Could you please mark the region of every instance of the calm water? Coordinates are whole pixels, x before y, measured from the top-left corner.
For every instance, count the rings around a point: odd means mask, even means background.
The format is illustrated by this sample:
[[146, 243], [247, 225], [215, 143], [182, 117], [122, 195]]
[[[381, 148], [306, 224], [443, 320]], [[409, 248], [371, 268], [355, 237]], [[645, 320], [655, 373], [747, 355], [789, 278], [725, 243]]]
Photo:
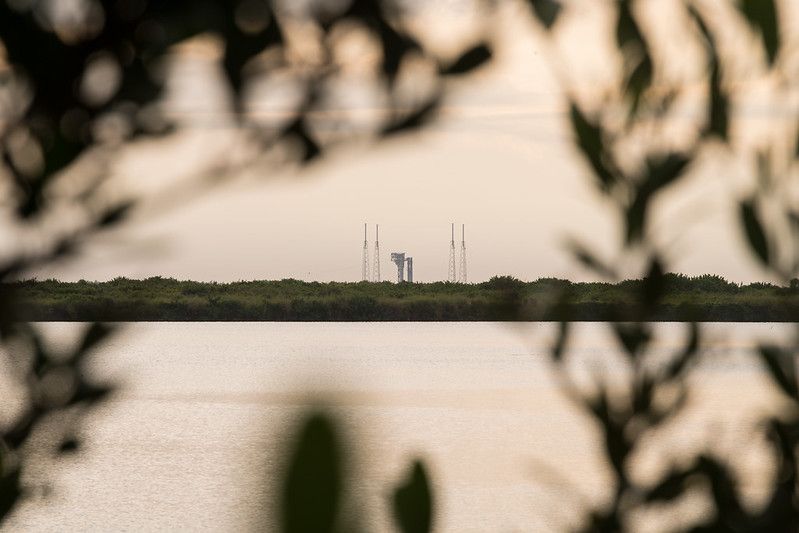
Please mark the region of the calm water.
[[[5, 528], [10, 531], [236, 531], [274, 526], [270, 483], [280, 476], [279, 459], [283, 441], [295, 429], [295, 417], [319, 399], [329, 402], [358, 446], [349, 446], [361, 480], [351, 497], [364, 507], [365, 521], [371, 531], [392, 531], [388, 496], [414, 456], [428, 460], [437, 491], [437, 530], [442, 532], [563, 530], [575, 520], [586, 501], [603, 502], [607, 477], [598, 454], [596, 434], [581, 413], [561, 397], [552, 379], [546, 351], [555, 329], [547, 324], [520, 326], [485, 323], [220, 323], [186, 324], [130, 324], [93, 358], [93, 373], [122, 383], [121, 394], [91, 417], [84, 434], [88, 446], [76, 457], [45, 469], [55, 491], [45, 500], [37, 499], [23, 506]], [[662, 468], [663, 449], [678, 456], [697, 446], [710, 446], [740, 459], [752, 501], [757, 501], [766, 462], [762, 444], [748, 436], [757, 414], [772, 408], [774, 397], [748, 351], [754, 339], [786, 336], [784, 325], [716, 325], [709, 325], [710, 340], [702, 367], [693, 375], [697, 390], [680, 431], [665, 432], [638, 461], [642, 478]], [[578, 373], [586, 368], [620, 378], [623, 374], [616, 348], [602, 324], [579, 325], [572, 352]], [[656, 351], [666, 353], [677, 345], [683, 333], [682, 325], [662, 325]], [[52, 344], [66, 343], [75, 333], [74, 324], [42, 324]]]

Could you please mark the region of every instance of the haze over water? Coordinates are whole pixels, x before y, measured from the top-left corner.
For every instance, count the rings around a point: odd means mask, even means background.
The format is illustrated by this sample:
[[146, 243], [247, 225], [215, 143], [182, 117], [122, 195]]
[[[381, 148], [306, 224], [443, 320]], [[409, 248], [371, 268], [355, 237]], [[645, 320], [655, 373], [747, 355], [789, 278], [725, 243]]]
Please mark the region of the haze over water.
[[[87, 447], [73, 459], [39, 466], [55, 489], [47, 501], [35, 500], [20, 507], [3, 531], [234, 531], [275, 526], [271, 483], [280, 480], [281, 449], [296, 428], [296, 416], [320, 400], [330, 403], [352, 439], [348, 449], [359, 478], [352, 497], [360, 503], [368, 531], [393, 531], [388, 499], [414, 457], [423, 457], [431, 471], [437, 505], [436, 532], [563, 531], [582, 513], [584, 501], [602, 501], [608, 494], [596, 433], [583, 414], [561, 396], [553, 380], [547, 352], [554, 330], [551, 324], [517, 325], [494, 323], [142, 323], [130, 324], [93, 358], [92, 372], [121, 383], [118, 396], [92, 416], [84, 433]], [[746, 493], [755, 504], [767, 472], [763, 444], [750, 436], [756, 415], [774, 405], [775, 397], [749, 350], [756, 338], [788, 332], [786, 326], [770, 324], [715, 324], [706, 326], [710, 340], [701, 367], [692, 375], [696, 391], [679, 432], [658, 439], [652, 452], [636, 459], [641, 477], [662, 468], [664, 451], [677, 456], [697, 446], [712, 446], [721, 453], [735, 453], [747, 477]], [[578, 324], [572, 356], [581, 361], [575, 366], [621, 379], [624, 371], [616, 349], [602, 324]], [[663, 324], [656, 352], [666, 354], [678, 347], [684, 325]], [[65, 343], [75, 331], [75, 324], [41, 324], [53, 344]], [[688, 512], [703, 512], [701, 502]]]

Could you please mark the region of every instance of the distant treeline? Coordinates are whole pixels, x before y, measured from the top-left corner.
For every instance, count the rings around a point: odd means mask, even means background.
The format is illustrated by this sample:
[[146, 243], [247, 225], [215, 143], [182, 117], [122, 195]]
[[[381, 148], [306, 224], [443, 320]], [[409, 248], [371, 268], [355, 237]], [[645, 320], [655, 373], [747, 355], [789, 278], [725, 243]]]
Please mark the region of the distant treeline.
[[765, 283], [738, 285], [712, 275], [689, 277], [678, 274], [666, 274], [659, 289], [662, 296], [655, 308], [643, 309], [638, 305], [640, 291], [652, 290], [639, 279], [616, 283], [578, 282], [548, 278], [526, 283], [508, 276], [495, 277], [486, 282], [473, 284], [435, 283], [323, 283], [292, 280], [221, 283], [186, 281], [157, 277], [140, 280], [120, 278], [105, 282], [72, 282], [27, 280], [5, 285], [4, 295], [16, 299], [18, 319], [29, 321], [491, 321], [510, 320], [533, 321], [565, 320], [582, 321], [638, 320], [645, 316], [664, 321], [796, 321], [799, 317], [799, 282], [794, 281], [791, 287], [780, 287]]

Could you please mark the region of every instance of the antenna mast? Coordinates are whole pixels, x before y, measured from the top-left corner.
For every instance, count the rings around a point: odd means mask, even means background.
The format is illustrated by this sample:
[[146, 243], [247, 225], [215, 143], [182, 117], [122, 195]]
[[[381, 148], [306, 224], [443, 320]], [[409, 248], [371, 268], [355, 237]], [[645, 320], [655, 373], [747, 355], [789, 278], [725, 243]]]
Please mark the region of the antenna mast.
[[462, 226], [462, 237], [460, 255], [460, 277], [459, 279], [460, 283], [467, 283], [467, 262], [466, 255], [465, 232], [465, 223]]
[[379, 237], [379, 225], [376, 224], [376, 237], [374, 250], [373, 263], [372, 281], [377, 282], [381, 282], [380, 260]]
[[451, 225], [451, 239], [449, 259], [448, 281], [452, 283], [456, 282], [456, 275], [455, 252], [454, 229], [454, 222]]
[[362, 281], [369, 281], [369, 260], [368, 253], [367, 230], [367, 225], [368, 224], [364, 223], [364, 239], [363, 243], [362, 264]]

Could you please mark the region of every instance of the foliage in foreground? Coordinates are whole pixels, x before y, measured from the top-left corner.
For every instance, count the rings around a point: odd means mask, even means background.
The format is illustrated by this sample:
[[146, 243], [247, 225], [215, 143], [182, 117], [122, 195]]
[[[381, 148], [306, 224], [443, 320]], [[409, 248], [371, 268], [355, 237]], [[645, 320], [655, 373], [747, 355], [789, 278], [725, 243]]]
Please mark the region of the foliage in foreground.
[[[35, 327], [29, 326], [8, 283], [39, 267], [79, 253], [97, 234], [128, 221], [140, 198], [115, 189], [113, 165], [133, 142], [175, 138], [186, 123], [166, 110], [164, 95], [172, 63], [185, 43], [218, 41], [217, 79], [226, 85], [220, 108], [236, 137], [236, 149], [213, 159], [179, 185], [160, 191], [157, 206], [177, 204], [246, 168], [304, 165], [319, 159], [345, 142], [384, 139], [417, 129], [434, 118], [448, 89], [446, 80], [467, 74], [490, 59], [493, 51], [480, 35], [445, 58], [437, 54], [409, 26], [404, 3], [395, 0], [298, 3], [254, 0], [223, 1], [213, 0], [79, 0], [75, 2], [0, 0], [0, 179], [3, 249], [0, 255], [0, 341], [3, 351], [3, 410], [0, 422], [0, 523], [31, 490], [26, 474], [31, 464], [79, 449], [81, 423], [92, 408], [106, 396], [110, 388], [89, 382], [82, 367], [91, 350], [111, 332], [110, 327], [94, 323], [67, 353], [50, 353]], [[320, 113], [338, 105], [335, 96], [351, 56], [341, 51], [351, 37], [369, 40], [370, 71], [359, 70], [386, 112], [368, 128], [356, 120], [319, 121]], [[253, 88], [275, 79], [289, 82], [294, 99], [269, 119], [253, 110]], [[46, 434], [50, 445], [36, 447], [31, 442], [36, 434]], [[424, 91], [403, 89], [409, 78]], [[417, 68], [406, 68], [410, 60]]]
[[[759, 71], [740, 79], [741, 71], [717, 46], [719, 20], [708, 6], [725, 4], [689, 0], [674, 3], [691, 24], [703, 50], [706, 70], [703, 81], [670, 78], [649, 26], [640, 24], [642, 0], [605, 2], [614, 17], [613, 30], [621, 75], [605, 88], [590, 82], [600, 99], [580, 99], [579, 79], [563, 76], [575, 144], [597, 186], [623, 222], [623, 244], [617, 264], [631, 257], [648, 258], [646, 274], [633, 305], [640, 323], [608, 325], [624, 347], [632, 371], [627, 402], [612, 398], [600, 375], [592, 392], [574, 388], [567, 371], [569, 325], [565, 322], [551, 356], [567, 393], [587, 411], [602, 436], [601, 446], [614, 477], [611, 502], [584, 515], [585, 531], [630, 531], [630, 517], [639, 509], [674, 502], [691, 490], [710, 490], [710, 514], [685, 531], [794, 531], [799, 520], [797, 491], [798, 393], [795, 345], [763, 344], [759, 354], [773, 381], [790, 399], [780, 415], [765, 420], [775, 461], [775, 477], [765, 505], [757, 510], [743, 506], [730, 462], [700, 452], [693, 463], [677, 466], [652, 486], [641, 486], [629, 479], [629, 459], [645, 442], [645, 437], [682, 410], [685, 378], [699, 346], [699, 328], [693, 323], [685, 345], [666, 368], [654, 371], [644, 364], [653, 333], [650, 324], [669, 297], [663, 250], [657, 249], [650, 222], [650, 207], [686, 175], [709, 143], [740, 150], [735, 143], [735, 89], [758, 74], [773, 81], [775, 99], [791, 94], [796, 85], [790, 46], [792, 39], [775, 0], [740, 0], [727, 3], [748, 26], [752, 45], [762, 53]], [[222, 64], [236, 96], [237, 122], [246, 125], [243, 66], [270, 45], [285, 51], [283, 29], [269, 2], [241, 2], [239, 8], [260, 4], [259, 24], [239, 24], [242, 12], [219, 1], [190, 2], [90, 2], [103, 17], [71, 22], [65, 28], [47, 24], [41, 2], [0, 2], [0, 36], [10, 69], [21, 74], [23, 95], [3, 130], [3, 172], [14, 210], [21, 225], [50, 210], [56, 197], [50, 189], [70, 164], [99, 144], [90, 131], [104, 118], [114, 118], [130, 136], [165, 133], [158, 121], [144, 120], [161, 87], [146, 76], [152, 60], [177, 42], [202, 32], [217, 31], [226, 43]], [[423, 124], [432, 118], [442, 96], [437, 74], [459, 74], [491, 57], [486, 45], [478, 45], [453, 62], [439, 61], [398, 25], [394, 2], [355, 0], [338, 13], [313, 13], [320, 35], [328, 37], [340, 17], [367, 30], [380, 44], [380, 84], [392, 106], [379, 135], [388, 135]], [[39, 351], [35, 330], [23, 326], [9, 331], [19, 318], [12, 294], [0, 294], [2, 341], [19, 355], [30, 354], [32, 361], [17, 374], [28, 404], [19, 419], [2, 428], [0, 455], [0, 519], [8, 515], [23, 491], [26, 432], [48, 414], [69, 410], [82, 389], [80, 362], [100, 330], [92, 327], [62, 368], [63, 355]], [[769, 274], [787, 282], [799, 269], [799, 220], [787, 177], [796, 155], [794, 123], [789, 130], [773, 127], [757, 152], [759, 183], [735, 205], [749, 246]], [[297, 442], [288, 472], [283, 500], [283, 531], [337, 530], [339, 448], [331, 422], [311, 416]], [[314, 133], [307, 115], [322, 99], [318, 90], [336, 69], [328, 52], [315, 65], [305, 65], [300, 106], [289, 123], [252, 129], [253, 138], [268, 146], [279, 140], [288, 140], [304, 162], [318, 157], [328, 149]], [[22, 254], [0, 265], [0, 281], [13, 280], [28, 269], [75, 250], [98, 229], [121, 221], [130, 203], [104, 205], [91, 195], [73, 191], [88, 214], [89, 225], [56, 240], [41, 254]], [[395, 515], [404, 532], [429, 530], [432, 505], [423, 468], [414, 468], [410, 481], [393, 495]], [[435, 90], [412, 105], [394, 98], [403, 60], [409, 54], [431, 59]], [[108, 57], [121, 71], [118, 90], [103, 101], [85, 102], [67, 88], [79, 85], [92, 62]], [[706, 95], [701, 119], [686, 125], [682, 143], [664, 142], [663, 125], [686, 116], [684, 100], [701, 85]], [[535, 13], [551, 35], [556, 34], [561, 12], [573, 4], [556, 0], [530, 0]], [[586, 247], [575, 246], [576, 257], [610, 280], [617, 279], [615, 265], [601, 264]], [[517, 283], [496, 291], [507, 299], [509, 314], [521, 308]], [[54, 379], [71, 385], [63, 395], [52, 397]], [[664, 404], [660, 390], [677, 388]], [[77, 441], [66, 440], [58, 450], [74, 449]], [[553, 303], [570, 304], [566, 291]], [[302, 515], [318, 511], [316, 523]], [[22, 340], [28, 350], [11, 345]]]

